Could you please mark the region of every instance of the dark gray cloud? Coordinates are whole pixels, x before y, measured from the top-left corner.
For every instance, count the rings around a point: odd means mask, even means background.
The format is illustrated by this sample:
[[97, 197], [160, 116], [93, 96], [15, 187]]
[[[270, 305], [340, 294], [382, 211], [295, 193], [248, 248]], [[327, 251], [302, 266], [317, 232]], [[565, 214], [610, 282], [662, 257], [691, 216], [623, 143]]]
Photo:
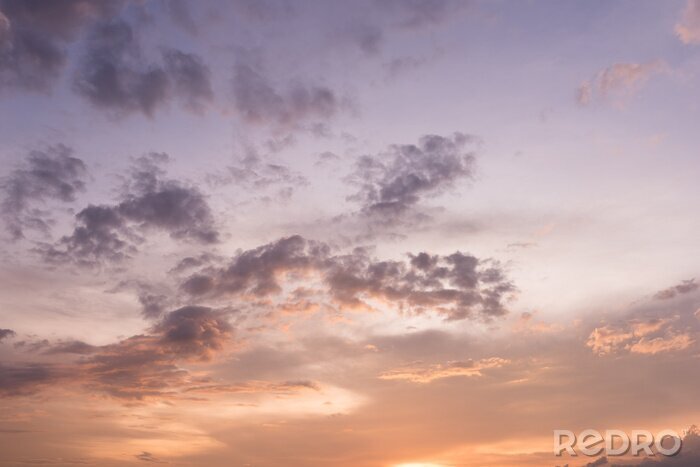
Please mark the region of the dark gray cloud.
[[174, 49], [169, 49], [164, 52], [164, 57], [166, 69], [174, 85], [174, 90], [177, 96], [181, 97], [189, 109], [196, 111], [201, 111], [212, 101], [214, 96], [211, 84], [211, 73], [209, 69], [199, 56], [191, 53], [187, 53]]
[[73, 263], [85, 266], [91, 266], [106, 262], [116, 262], [126, 259], [136, 252], [142, 235], [154, 230], [167, 232], [173, 239], [208, 244], [217, 242], [219, 235], [216, 229], [213, 214], [204, 196], [196, 187], [188, 186], [174, 180], [163, 179], [164, 172], [160, 165], [169, 158], [164, 154], [152, 154], [138, 159], [132, 170], [121, 201], [113, 205], [88, 206], [76, 215], [76, 226], [72, 234], [62, 238], [54, 245], [43, 245], [39, 250], [47, 261], [53, 263]]
[[199, 29], [190, 9], [188, 2], [184, 0], [169, 0], [167, 3], [167, 9], [170, 16], [174, 23], [176, 24], [192, 35], [196, 35]]
[[484, 260], [459, 252], [444, 256], [421, 253], [409, 256], [407, 261], [382, 261], [372, 258], [367, 250], [358, 248], [346, 255], [333, 255], [329, 246], [323, 243], [307, 240], [299, 236], [291, 236], [257, 248], [239, 253], [227, 267], [206, 269], [189, 277], [181, 286], [183, 291], [194, 296], [211, 296], [230, 295], [264, 297], [280, 294], [286, 285], [280, 281], [307, 273], [317, 273], [325, 289], [319, 300], [329, 299], [336, 306], [352, 308], [367, 307], [373, 299], [389, 302], [399, 310], [418, 313], [432, 311], [451, 320], [470, 318], [492, 318], [506, 313], [504, 302], [516, 289], [507, 279], [498, 263]]
[[136, 31], [125, 20], [117, 19], [97, 25], [87, 40], [87, 50], [82, 59], [74, 84], [74, 89], [96, 106], [120, 114], [139, 112], [152, 117], [157, 108], [168, 102], [174, 97], [181, 99], [187, 108], [197, 111], [203, 110], [213, 97], [209, 69], [197, 55], [173, 49], [164, 50], [162, 63], [146, 61], [141, 53]]
[[121, 1], [64, 0], [58, 1], [26, 0], [3, 0], [0, 4], [0, 88], [13, 87], [36, 91], [46, 91], [59, 76], [66, 62], [66, 47], [83, 27], [96, 18], [110, 16], [120, 9]]
[[662, 290], [658, 292], [654, 295], [654, 298], [660, 300], [665, 300], [673, 298], [679, 295], [686, 294], [694, 291], [700, 288], [700, 284], [696, 283], [694, 278], [690, 279], [684, 280], [679, 284]]
[[242, 118], [250, 123], [270, 126], [279, 129], [293, 129], [298, 128], [305, 123], [313, 123], [326, 120], [337, 114], [343, 105], [342, 100], [328, 87], [316, 84], [297, 81], [281, 86], [273, 81], [265, 74], [258, 58], [241, 56], [234, 67], [233, 92], [236, 106]]
[[65, 145], [56, 145], [41, 151], [31, 151], [22, 165], [0, 181], [3, 198], [1, 204], [6, 227], [12, 239], [16, 240], [24, 237], [25, 229], [35, 229], [47, 233], [52, 222], [50, 215], [36, 207], [50, 200], [69, 202], [75, 201], [77, 193], [85, 190], [86, 167], [82, 160], [72, 156], [73, 151]]
[[4, 397], [11, 396], [19, 396], [32, 394], [49, 384], [54, 383], [62, 377], [62, 373], [55, 370], [52, 366], [40, 364], [14, 365], [4, 365], [0, 364], [0, 396]]
[[466, 149], [469, 144], [477, 141], [474, 137], [460, 133], [451, 136], [427, 135], [420, 138], [417, 144], [393, 145], [385, 152], [380, 154], [363, 156], [358, 159], [354, 172], [348, 177], [348, 181], [360, 189], [348, 199], [360, 203], [363, 214], [382, 223], [392, 223], [402, 220], [413, 207], [417, 205], [426, 197], [438, 195], [453, 187], [457, 181], [471, 179], [474, 169], [474, 154]]
[[10, 338], [16, 335], [15, 331], [14, 331], [10, 329], [4, 329], [0, 328], [0, 341], [4, 340], [2, 339]]

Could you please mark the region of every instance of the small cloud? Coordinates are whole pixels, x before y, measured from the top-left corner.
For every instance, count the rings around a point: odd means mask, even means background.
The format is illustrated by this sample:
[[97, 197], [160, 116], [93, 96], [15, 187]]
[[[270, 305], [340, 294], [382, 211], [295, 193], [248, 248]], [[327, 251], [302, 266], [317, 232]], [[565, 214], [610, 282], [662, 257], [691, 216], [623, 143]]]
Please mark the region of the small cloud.
[[506, 359], [493, 357], [479, 360], [453, 361], [443, 364], [439, 364], [426, 366], [418, 365], [410, 366], [388, 371], [379, 376], [380, 379], [389, 380], [404, 380], [416, 383], [429, 383], [435, 380], [445, 378], [462, 376], [463, 377], [481, 377], [484, 370], [503, 367], [511, 362]]
[[663, 60], [654, 60], [649, 62], [639, 63], [616, 63], [598, 72], [594, 78], [586, 81], [580, 85], [576, 92], [576, 100], [579, 105], [585, 106], [591, 103], [596, 99], [603, 101], [612, 101], [617, 105], [621, 105], [629, 98], [638, 92], [651, 77], [668, 70], [668, 66]]
[[139, 454], [134, 456], [138, 459], [142, 461], [156, 463], [166, 463], [166, 461], [164, 461], [156, 457], [152, 454], [149, 452], [144, 451]]
[[14, 331], [10, 329], [0, 329], [0, 342], [4, 339], [11, 338], [15, 336], [16, 335], [15, 331]]

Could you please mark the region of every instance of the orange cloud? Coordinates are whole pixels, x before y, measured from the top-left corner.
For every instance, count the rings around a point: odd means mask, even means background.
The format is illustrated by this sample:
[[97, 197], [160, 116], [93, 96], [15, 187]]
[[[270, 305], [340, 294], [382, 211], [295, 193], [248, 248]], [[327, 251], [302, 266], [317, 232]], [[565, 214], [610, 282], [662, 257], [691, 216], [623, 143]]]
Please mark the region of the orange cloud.
[[411, 366], [388, 371], [379, 376], [380, 379], [391, 380], [405, 380], [416, 383], [429, 383], [437, 379], [461, 376], [470, 377], [478, 377], [483, 375], [482, 371], [487, 369], [498, 368], [511, 363], [506, 359], [493, 357], [475, 361], [471, 360], [463, 361], [453, 361], [446, 364], [439, 364], [427, 366]]

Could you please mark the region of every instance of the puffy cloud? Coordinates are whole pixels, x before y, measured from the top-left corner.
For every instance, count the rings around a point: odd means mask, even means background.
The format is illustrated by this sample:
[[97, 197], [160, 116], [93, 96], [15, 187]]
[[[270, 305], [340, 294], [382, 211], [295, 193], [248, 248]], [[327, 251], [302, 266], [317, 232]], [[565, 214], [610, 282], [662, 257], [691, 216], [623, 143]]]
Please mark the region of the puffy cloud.
[[153, 154], [138, 159], [131, 173], [131, 180], [120, 202], [114, 205], [88, 206], [76, 215], [77, 225], [71, 235], [65, 236], [55, 245], [43, 245], [39, 250], [47, 261], [54, 263], [72, 262], [84, 266], [98, 265], [102, 262], [117, 262], [125, 259], [137, 251], [136, 245], [140, 240], [139, 234], [152, 230], [165, 231], [174, 239], [210, 244], [218, 241], [218, 233], [215, 228], [213, 214], [204, 196], [196, 187], [186, 186], [174, 180], [162, 179], [164, 173], [160, 165], [169, 158], [164, 154]]
[[382, 373], [378, 378], [388, 380], [404, 380], [416, 383], [429, 383], [438, 379], [462, 376], [467, 377], [478, 377], [483, 376], [483, 370], [501, 367], [510, 363], [508, 360], [496, 357], [492, 357], [476, 361], [472, 360], [460, 361], [452, 361], [445, 364], [439, 364], [426, 366], [418, 364], [392, 370]]
[[330, 245], [319, 242], [307, 240], [299, 236], [291, 236], [257, 248], [239, 253], [228, 266], [221, 268], [205, 268], [202, 272], [191, 275], [182, 285], [182, 290], [194, 296], [231, 296], [259, 298], [279, 295], [297, 279], [306, 275], [316, 276], [324, 288], [320, 300], [329, 300], [334, 305], [347, 308], [371, 308], [370, 301], [386, 302], [387, 306], [418, 313], [432, 310], [450, 320], [470, 318], [492, 318], [506, 313], [504, 302], [515, 290], [514, 286], [508, 281], [498, 263], [487, 261], [459, 252], [444, 256], [421, 253], [409, 256], [408, 261], [382, 261], [371, 258], [366, 250], [359, 248], [346, 255], [332, 255]]
[[229, 323], [222, 314], [213, 312], [210, 308], [195, 306], [187, 306], [174, 311], [166, 315], [161, 322], [154, 327], [152, 331], [162, 335], [161, 342], [171, 353], [180, 356], [195, 356], [200, 359], [209, 360], [215, 352], [222, 349], [223, 345], [229, 338], [233, 330]]
[[584, 106], [592, 102], [595, 97], [603, 101], [612, 100], [619, 104], [632, 95], [639, 91], [652, 76], [667, 70], [667, 64], [661, 60], [655, 60], [643, 63], [616, 63], [602, 70], [591, 80], [583, 82], [576, 91], [576, 99], [579, 104]]
[[82, 160], [73, 156], [71, 149], [63, 145], [56, 145], [41, 151], [31, 151], [22, 166], [12, 172], [0, 182], [3, 196], [2, 207], [4, 220], [11, 237], [16, 240], [24, 237], [25, 230], [35, 228], [47, 234], [52, 221], [49, 214], [36, 208], [36, 204], [42, 204], [50, 200], [65, 202], [74, 202], [77, 194], [85, 190], [86, 167]]
[[81, 65], [75, 78], [74, 86], [77, 92], [85, 97], [95, 106], [121, 114], [140, 112], [152, 117], [156, 109], [175, 97], [181, 99], [188, 109], [202, 111], [213, 98], [213, 94], [210, 82], [210, 70], [197, 55], [173, 49], [163, 51], [163, 64], [146, 62], [141, 55], [136, 33], [130, 25], [119, 19], [99, 24], [92, 32], [87, 41], [87, 50], [81, 61]]
[[700, 287], [700, 284], [696, 283], [694, 278], [686, 280], [683, 280], [681, 283], [658, 292], [654, 296], [654, 298], [660, 300], [666, 300], [671, 299], [679, 295], [690, 293], [696, 290]]
[[383, 154], [362, 156], [356, 163], [355, 171], [348, 177], [348, 181], [360, 189], [348, 199], [360, 202], [362, 214], [384, 223], [391, 223], [402, 219], [409, 211], [426, 197], [438, 195], [453, 187], [457, 181], [471, 179], [474, 169], [474, 153], [467, 150], [467, 145], [476, 141], [474, 137], [460, 133], [451, 136], [427, 135], [420, 138], [417, 144], [393, 145]]
[[681, 41], [686, 44], [696, 44], [700, 43], [700, 0], [688, 0], [680, 20], [675, 27], [675, 32]]

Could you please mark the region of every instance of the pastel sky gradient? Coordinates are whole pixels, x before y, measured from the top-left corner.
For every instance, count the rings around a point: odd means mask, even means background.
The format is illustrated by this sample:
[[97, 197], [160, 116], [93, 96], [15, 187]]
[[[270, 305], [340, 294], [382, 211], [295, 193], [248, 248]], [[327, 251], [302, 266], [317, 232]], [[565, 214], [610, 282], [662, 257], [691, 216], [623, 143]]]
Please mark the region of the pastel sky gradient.
[[553, 429], [674, 429], [685, 434], [684, 450], [677, 458], [652, 457], [644, 465], [700, 466], [700, 408], [697, 403], [700, 363], [699, 201], [700, 197], [700, 1], [300, 0], [0, 0], [0, 465], [124, 465], [340, 467], [638, 465], [643, 459], [557, 458], [551, 453]]

